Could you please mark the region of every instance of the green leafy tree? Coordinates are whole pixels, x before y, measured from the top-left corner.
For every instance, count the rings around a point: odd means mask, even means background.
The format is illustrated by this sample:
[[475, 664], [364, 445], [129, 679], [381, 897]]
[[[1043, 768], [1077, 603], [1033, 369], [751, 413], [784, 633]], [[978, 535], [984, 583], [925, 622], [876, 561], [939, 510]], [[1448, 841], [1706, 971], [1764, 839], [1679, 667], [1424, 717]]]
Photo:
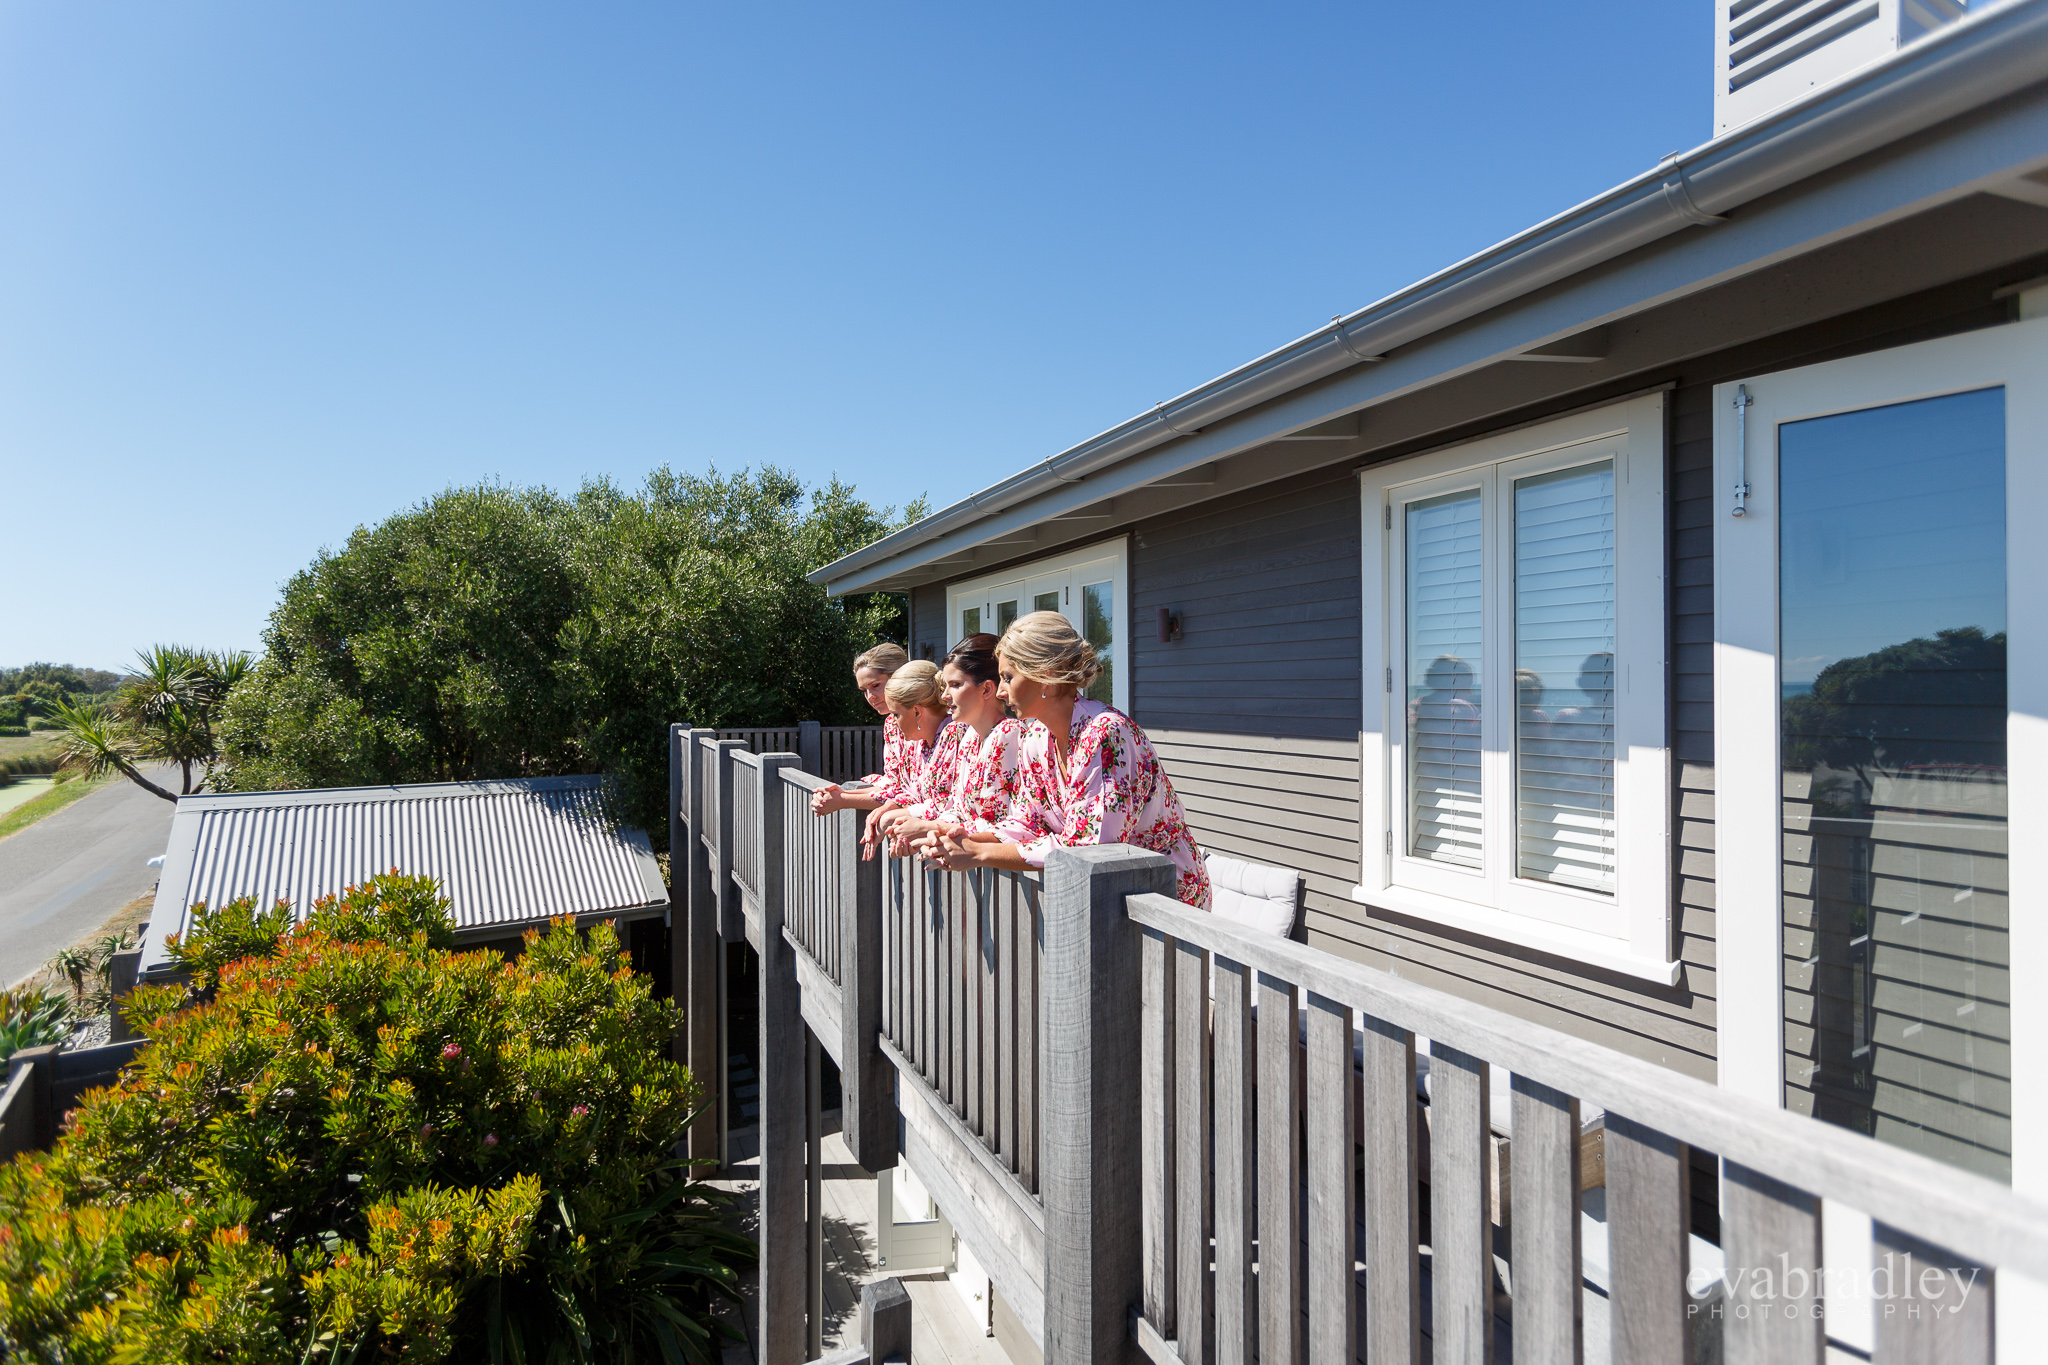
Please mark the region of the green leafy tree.
[[[167, 801], [193, 791], [219, 757], [218, 721], [225, 701], [250, 672], [250, 657], [244, 652], [210, 652], [182, 646], [156, 645], [138, 655], [139, 668], [108, 698], [77, 703], [59, 697], [49, 709], [59, 726], [57, 736], [66, 763], [96, 777], [115, 771]], [[176, 763], [181, 771], [181, 792], [174, 794], [143, 776], [142, 764]]]
[[620, 782], [619, 816], [665, 840], [666, 726], [677, 719], [712, 725], [867, 722], [872, 716], [845, 681], [849, 659], [880, 638], [902, 638], [902, 602], [890, 595], [834, 600], [806, 578], [812, 569], [903, 524], [890, 509], [874, 509], [837, 481], [810, 492], [794, 477], [772, 468], [730, 476], [654, 472], [637, 492], [597, 479], [571, 497], [492, 485], [450, 490], [354, 535], [290, 581], [266, 632], [266, 654], [228, 700], [223, 727], [226, 764], [212, 781], [219, 790], [251, 790], [609, 772]]

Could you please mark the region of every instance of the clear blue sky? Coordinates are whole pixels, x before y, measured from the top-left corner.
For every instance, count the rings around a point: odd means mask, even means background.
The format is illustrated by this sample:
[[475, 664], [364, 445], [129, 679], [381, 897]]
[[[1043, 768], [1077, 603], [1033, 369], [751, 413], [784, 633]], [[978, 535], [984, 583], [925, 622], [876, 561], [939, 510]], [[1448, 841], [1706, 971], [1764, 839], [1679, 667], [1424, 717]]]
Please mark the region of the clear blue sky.
[[570, 488], [595, 473], [635, 484], [649, 468], [783, 464], [813, 482], [837, 472], [878, 502], [951, 501], [1706, 139], [1710, 118], [1710, 0], [1593, 0], [1577, 5], [838, 4], [825, 5], [247, 3], [0, 0], [0, 493], [8, 587], [0, 613], [0, 665], [43, 658], [118, 669], [151, 640], [256, 648], [281, 584], [326, 545], [445, 486], [488, 479]]

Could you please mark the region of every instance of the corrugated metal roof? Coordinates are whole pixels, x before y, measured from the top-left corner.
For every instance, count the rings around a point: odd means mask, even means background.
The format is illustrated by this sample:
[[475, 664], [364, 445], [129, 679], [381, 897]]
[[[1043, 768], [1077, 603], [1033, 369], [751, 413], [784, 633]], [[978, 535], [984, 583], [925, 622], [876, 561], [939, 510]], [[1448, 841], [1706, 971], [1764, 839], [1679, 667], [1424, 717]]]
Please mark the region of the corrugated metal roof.
[[285, 898], [304, 915], [315, 900], [391, 868], [438, 878], [461, 931], [522, 927], [560, 914], [585, 915], [666, 905], [666, 895], [644, 831], [612, 828], [604, 818], [602, 777], [562, 778], [193, 796], [180, 798], [143, 956], [144, 969], [160, 960], [163, 936], [183, 932], [194, 902], [217, 905], [248, 894], [265, 904]]

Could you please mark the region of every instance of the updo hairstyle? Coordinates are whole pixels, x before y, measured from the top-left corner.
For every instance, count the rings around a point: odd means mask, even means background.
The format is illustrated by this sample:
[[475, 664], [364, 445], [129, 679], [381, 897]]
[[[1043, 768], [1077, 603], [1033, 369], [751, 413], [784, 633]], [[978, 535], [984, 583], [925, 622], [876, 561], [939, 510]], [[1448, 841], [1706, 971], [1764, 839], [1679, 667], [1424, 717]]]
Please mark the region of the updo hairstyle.
[[866, 669], [873, 669], [893, 674], [905, 666], [909, 656], [903, 646], [894, 643], [884, 642], [873, 647], [856, 657], [852, 666], [856, 673]]
[[994, 634], [978, 633], [966, 636], [956, 643], [946, 656], [943, 663], [957, 668], [978, 684], [999, 681], [999, 669], [996, 656], [998, 640]]
[[1099, 676], [1103, 668], [1092, 645], [1076, 631], [1065, 615], [1055, 611], [1036, 611], [1020, 617], [1003, 633], [996, 651], [1021, 677], [1047, 686], [1070, 685], [1082, 691]]
[[945, 693], [938, 666], [927, 659], [906, 662], [892, 675], [885, 687], [885, 696], [892, 705], [903, 708], [922, 707], [943, 715], [948, 709]]

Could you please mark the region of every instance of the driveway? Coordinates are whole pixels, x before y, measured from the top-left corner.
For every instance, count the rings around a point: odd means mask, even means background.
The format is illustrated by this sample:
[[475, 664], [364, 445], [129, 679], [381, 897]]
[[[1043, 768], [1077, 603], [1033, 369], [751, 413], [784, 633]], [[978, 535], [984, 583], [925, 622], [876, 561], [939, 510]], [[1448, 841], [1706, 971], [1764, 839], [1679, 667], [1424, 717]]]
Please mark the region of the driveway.
[[[121, 906], [152, 890], [158, 875], [146, 862], [165, 851], [175, 806], [123, 779], [0, 841], [0, 989], [29, 976], [57, 952], [93, 932]], [[177, 768], [168, 766], [145, 775], [175, 791]]]

